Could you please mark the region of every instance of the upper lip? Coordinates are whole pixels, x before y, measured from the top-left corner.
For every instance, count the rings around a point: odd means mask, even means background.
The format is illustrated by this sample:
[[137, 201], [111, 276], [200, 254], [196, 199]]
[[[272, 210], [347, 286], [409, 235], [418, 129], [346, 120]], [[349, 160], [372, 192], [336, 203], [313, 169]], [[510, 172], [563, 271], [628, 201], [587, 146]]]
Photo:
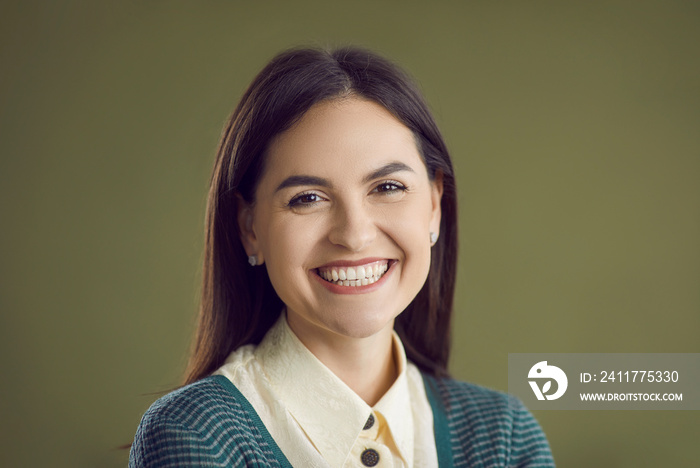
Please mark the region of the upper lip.
[[372, 257], [356, 260], [339, 260], [327, 263], [326, 263], [315, 268], [318, 269], [323, 268], [338, 267], [353, 267], [372, 263], [380, 261], [387, 261], [391, 262], [392, 259], [384, 257]]

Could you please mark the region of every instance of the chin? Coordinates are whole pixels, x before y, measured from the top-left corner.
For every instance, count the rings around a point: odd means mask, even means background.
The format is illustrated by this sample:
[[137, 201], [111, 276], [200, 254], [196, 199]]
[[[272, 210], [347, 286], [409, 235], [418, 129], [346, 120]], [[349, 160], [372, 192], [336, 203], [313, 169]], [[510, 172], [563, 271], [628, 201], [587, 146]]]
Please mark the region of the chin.
[[340, 335], [356, 339], [368, 338], [388, 329], [393, 329], [395, 316], [388, 317], [384, 317], [376, 315], [369, 317], [365, 314], [353, 314], [352, 318], [348, 320], [348, 317], [342, 317], [329, 326], [332, 331]]

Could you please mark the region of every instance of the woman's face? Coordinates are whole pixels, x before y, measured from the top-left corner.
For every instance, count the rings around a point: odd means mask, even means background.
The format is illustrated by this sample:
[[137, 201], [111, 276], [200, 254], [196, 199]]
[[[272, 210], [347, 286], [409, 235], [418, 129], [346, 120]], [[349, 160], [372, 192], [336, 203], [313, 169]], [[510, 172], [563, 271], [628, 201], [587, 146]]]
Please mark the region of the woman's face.
[[290, 327], [304, 340], [342, 336], [360, 338], [391, 331], [395, 317], [412, 301], [425, 282], [430, 266], [430, 232], [438, 233], [440, 221], [441, 175], [430, 181], [412, 132], [383, 107], [371, 101], [351, 98], [323, 102], [312, 107], [296, 125], [273, 140], [266, 157], [266, 167], [255, 194], [254, 206], [241, 205], [239, 222], [246, 251], [265, 263], [272, 285], [286, 306]]

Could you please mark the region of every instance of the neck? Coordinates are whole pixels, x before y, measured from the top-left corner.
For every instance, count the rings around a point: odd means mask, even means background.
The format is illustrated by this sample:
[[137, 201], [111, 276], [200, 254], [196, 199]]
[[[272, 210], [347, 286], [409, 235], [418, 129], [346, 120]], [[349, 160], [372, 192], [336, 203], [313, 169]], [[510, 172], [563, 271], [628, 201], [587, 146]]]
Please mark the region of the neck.
[[300, 340], [316, 357], [361, 398], [370, 406], [374, 406], [388, 390], [392, 385], [398, 376], [398, 368], [395, 356], [392, 336], [393, 324], [389, 325], [378, 333], [367, 338], [352, 338], [334, 334], [326, 339], [321, 339], [317, 336], [312, 337], [306, 336], [295, 328], [291, 320], [289, 325]]

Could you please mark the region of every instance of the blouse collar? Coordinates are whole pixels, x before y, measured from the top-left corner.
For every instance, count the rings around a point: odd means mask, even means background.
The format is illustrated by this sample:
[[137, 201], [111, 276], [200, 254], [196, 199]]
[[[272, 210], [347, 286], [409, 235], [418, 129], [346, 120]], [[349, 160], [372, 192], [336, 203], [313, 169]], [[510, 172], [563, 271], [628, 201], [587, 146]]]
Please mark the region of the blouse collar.
[[386, 421], [390, 432], [402, 457], [408, 466], [412, 466], [413, 452], [413, 424], [409, 391], [406, 373], [406, 355], [399, 336], [393, 331], [393, 346], [399, 375], [390, 388], [374, 407], [370, 407], [339, 378], [311, 353], [296, 336], [289, 326], [284, 312], [256, 349], [255, 354], [272, 386], [292, 416], [307, 435], [316, 448], [331, 466], [342, 466], [372, 412], [378, 412]]

